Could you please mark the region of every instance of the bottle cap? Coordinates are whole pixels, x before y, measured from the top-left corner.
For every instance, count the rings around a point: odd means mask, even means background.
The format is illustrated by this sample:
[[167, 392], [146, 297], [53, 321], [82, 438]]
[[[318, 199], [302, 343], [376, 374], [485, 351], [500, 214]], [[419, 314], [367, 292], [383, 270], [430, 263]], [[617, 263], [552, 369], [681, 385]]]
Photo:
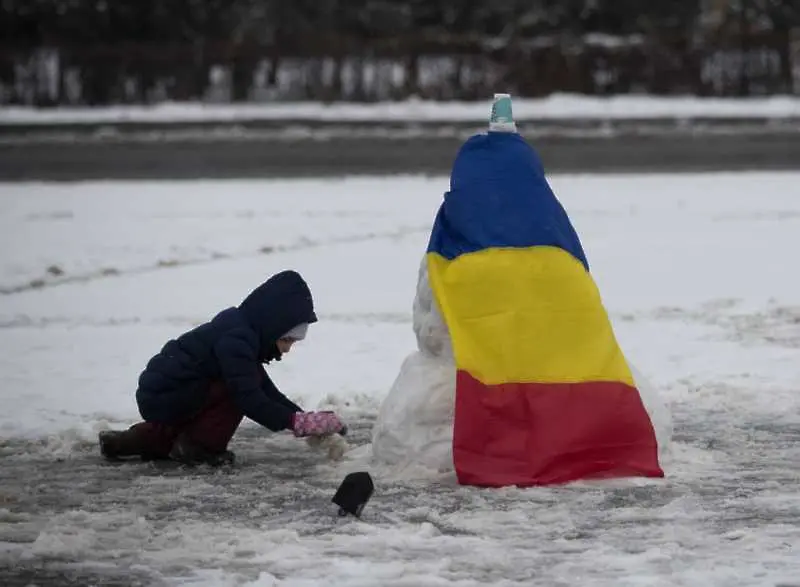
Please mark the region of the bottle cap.
[[489, 130], [496, 132], [516, 132], [517, 128], [513, 118], [512, 103], [510, 94], [504, 93], [495, 93], [491, 109], [489, 123]]

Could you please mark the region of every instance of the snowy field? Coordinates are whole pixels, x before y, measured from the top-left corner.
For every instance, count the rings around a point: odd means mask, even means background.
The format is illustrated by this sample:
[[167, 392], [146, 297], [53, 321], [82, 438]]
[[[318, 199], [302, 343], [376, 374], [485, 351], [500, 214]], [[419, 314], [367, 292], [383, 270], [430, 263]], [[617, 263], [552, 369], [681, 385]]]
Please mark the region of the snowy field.
[[624, 350], [671, 404], [675, 442], [666, 480], [553, 488], [486, 490], [458, 486], [452, 478], [402, 479], [370, 468], [378, 488], [361, 521], [338, 518], [330, 498], [351, 462], [335, 463], [287, 434], [272, 434], [248, 424], [232, 442], [240, 462], [232, 471], [184, 470], [150, 464], [107, 464], [100, 459], [93, 441], [99, 429], [125, 427], [138, 418], [133, 393], [140, 368], [165, 340], [237, 302], [268, 274], [294, 267], [309, 280], [321, 320], [285, 360], [270, 369], [280, 387], [304, 406], [335, 405], [349, 421], [355, 455], [370, 441], [370, 426], [405, 357], [416, 347], [410, 321], [419, 261], [447, 178], [404, 177], [325, 180], [0, 185], [0, 584], [330, 586], [798, 586], [800, 582], [800, 285], [796, 267], [800, 237], [800, 173], [698, 175], [554, 176], [552, 181], [578, 229]]
[[[356, 103], [280, 102], [256, 104], [164, 103], [152, 106], [68, 107], [42, 109], [6, 106], [0, 108], [0, 124], [40, 124], [44, 125], [113, 123], [226, 122], [253, 120], [300, 119], [310, 121], [357, 122], [373, 122], [426, 121], [435, 123], [472, 121], [484, 123], [492, 96], [487, 96], [485, 101], [465, 102], [410, 100], [400, 102]], [[689, 96], [666, 97], [626, 95], [602, 97], [573, 94], [555, 94], [545, 98], [514, 98], [515, 119], [519, 121], [536, 120], [693, 118], [760, 118], [775, 119], [800, 117], [800, 97], [791, 95], [760, 98], [701, 98]]]

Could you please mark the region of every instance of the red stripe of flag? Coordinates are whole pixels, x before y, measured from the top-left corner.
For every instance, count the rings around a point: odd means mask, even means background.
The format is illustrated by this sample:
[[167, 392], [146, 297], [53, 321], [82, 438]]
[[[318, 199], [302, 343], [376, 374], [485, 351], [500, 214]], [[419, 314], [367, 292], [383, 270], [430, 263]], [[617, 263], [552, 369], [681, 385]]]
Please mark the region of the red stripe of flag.
[[558, 484], [583, 479], [602, 479], [620, 477], [663, 477], [664, 473], [659, 465], [657, 443], [653, 427], [637, 390], [627, 384], [614, 382], [558, 383], [511, 383], [485, 386], [465, 371], [458, 370], [457, 376], [453, 447], [455, 468], [460, 484], [495, 487], [511, 485], [526, 486]]

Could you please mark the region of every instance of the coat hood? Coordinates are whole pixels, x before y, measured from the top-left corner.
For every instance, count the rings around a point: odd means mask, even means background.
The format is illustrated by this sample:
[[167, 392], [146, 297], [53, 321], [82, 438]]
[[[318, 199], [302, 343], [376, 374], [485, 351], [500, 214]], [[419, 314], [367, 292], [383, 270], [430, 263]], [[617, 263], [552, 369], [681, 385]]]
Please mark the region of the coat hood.
[[272, 355], [277, 341], [283, 335], [293, 328], [304, 323], [310, 324], [317, 321], [310, 289], [301, 276], [295, 271], [288, 270], [276, 274], [260, 285], [246, 297], [239, 307], [248, 323], [259, 334], [261, 357]]

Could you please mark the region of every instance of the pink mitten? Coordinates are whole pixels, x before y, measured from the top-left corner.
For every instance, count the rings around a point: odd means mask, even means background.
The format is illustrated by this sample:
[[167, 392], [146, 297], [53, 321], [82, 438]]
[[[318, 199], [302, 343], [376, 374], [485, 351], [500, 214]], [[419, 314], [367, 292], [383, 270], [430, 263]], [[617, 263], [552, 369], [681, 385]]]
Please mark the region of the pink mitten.
[[346, 429], [344, 425], [335, 413], [331, 411], [323, 411], [319, 412], [298, 412], [294, 414], [293, 425], [293, 432], [296, 437], [317, 436], [323, 436], [337, 433], [341, 433]]

